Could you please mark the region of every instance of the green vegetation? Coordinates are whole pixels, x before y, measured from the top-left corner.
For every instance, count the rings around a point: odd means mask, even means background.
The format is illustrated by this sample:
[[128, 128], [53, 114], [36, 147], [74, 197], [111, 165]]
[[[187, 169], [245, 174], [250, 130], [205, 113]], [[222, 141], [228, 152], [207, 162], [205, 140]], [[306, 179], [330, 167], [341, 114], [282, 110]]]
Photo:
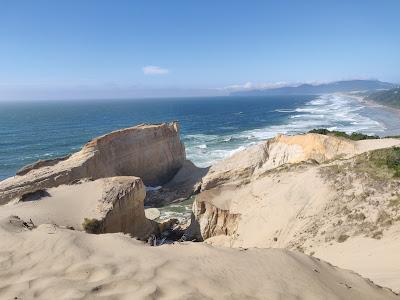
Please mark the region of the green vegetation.
[[381, 104], [390, 106], [398, 108], [400, 108], [400, 88], [393, 88], [395, 89], [386, 90], [377, 92], [370, 95], [365, 99], [370, 100], [377, 102]]
[[371, 173], [379, 177], [393, 177], [397, 178], [400, 177], [400, 147], [394, 147], [392, 148], [380, 149], [359, 155], [356, 159], [354, 167], [354, 170], [359, 171]]
[[393, 135], [391, 136], [386, 136], [382, 138], [393, 138], [400, 139], [400, 135]]
[[348, 139], [358, 141], [358, 140], [375, 139], [379, 139], [379, 137], [377, 136], [372, 136], [360, 133], [358, 133], [354, 132], [350, 135], [344, 132], [340, 131], [331, 131], [327, 129], [314, 129], [308, 132], [311, 133], [315, 133], [325, 135], [338, 137], [342, 137]]
[[91, 219], [85, 218], [83, 223], [82, 224], [83, 229], [88, 233], [97, 234], [101, 233], [101, 223], [99, 220], [95, 219]]
[[380, 182], [387, 182], [388, 179], [396, 179], [400, 178], [400, 147], [392, 147], [394, 148], [379, 149], [364, 153], [361, 154], [355, 157], [354, 162], [348, 162], [341, 164], [335, 164], [327, 166], [321, 169], [322, 174], [332, 179], [337, 178], [339, 174], [345, 174], [349, 172], [353, 172], [357, 174], [364, 175], [368, 174], [372, 179], [373, 177], [375, 183]]

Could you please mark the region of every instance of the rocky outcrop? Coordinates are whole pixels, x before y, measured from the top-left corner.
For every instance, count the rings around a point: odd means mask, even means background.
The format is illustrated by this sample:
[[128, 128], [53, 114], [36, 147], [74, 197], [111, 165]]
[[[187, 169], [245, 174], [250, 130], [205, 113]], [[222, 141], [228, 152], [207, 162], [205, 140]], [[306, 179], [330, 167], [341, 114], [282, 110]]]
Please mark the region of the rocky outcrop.
[[[280, 135], [263, 143], [237, 153], [231, 157], [212, 166], [202, 181], [201, 192], [196, 198], [194, 203], [191, 230], [205, 239], [219, 235], [231, 237], [236, 236], [233, 245], [247, 247], [255, 246], [260, 247], [284, 247], [293, 248], [302, 247], [307, 235], [305, 231], [305, 219], [310, 232], [314, 234], [320, 223], [327, 218], [326, 213], [334, 208], [338, 210], [335, 194], [317, 171], [324, 164], [339, 158], [343, 161], [365, 151], [399, 145], [400, 140], [394, 139], [387, 139], [357, 142], [341, 138], [316, 134], [307, 134], [295, 136], [286, 136]], [[309, 217], [321, 211], [321, 220], [310, 225]], [[225, 245], [232, 245], [232, 240], [228, 239], [228, 243], [224, 242]], [[257, 230], [257, 224], [269, 224], [261, 226]], [[329, 205], [329, 209], [325, 209], [325, 205]]]
[[161, 187], [157, 189], [148, 189], [145, 200], [145, 205], [160, 207], [170, 203], [184, 200], [190, 197], [190, 196], [199, 192], [202, 178], [207, 174], [209, 168], [200, 168], [196, 166], [190, 161], [186, 160], [182, 167], [170, 181]]
[[193, 204], [193, 212], [190, 225], [186, 233], [187, 237], [192, 240], [202, 241], [212, 237], [220, 235], [231, 236], [235, 235], [241, 215], [238, 213], [234, 213], [230, 208], [229, 201], [221, 202], [219, 206], [206, 200], [209, 198], [208, 191], [206, 191], [196, 197], [196, 199]]
[[105, 185], [103, 195], [97, 206], [100, 216], [94, 220], [99, 220], [99, 224], [98, 233], [105, 233], [120, 232], [127, 233], [145, 240], [151, 234], [158, 231], [158, 227], [157, 223], [147, 219], [144, 210], [145, 187], [141, 179], [136, 177], [113, 177], [104, 179]]
[[40, 160], [31, 164], [25, 166], [20, 169], [16, 172], [16, 175], [22, 176], [35, 169], [38, 169], [43, 167], [56, 165], [56, 164], [69, 158], [72, 155], [67, 155], [67, 156], [51, 159], [44, 160]]
[[4, 204], [14, 198], [18, 198], [25, 194], [52, 187], [72, 183], [83, 178], [96, 179], [117, 176], [139, 176], [146, 185], [156, 186], [168, 182], [178, 171], [182, 166], [185, 160], [185, 151], [179, 136], [179, 125], [176, 121], [170, 124], [148, 125], [141, 125], [116, 131], [97, 138], [89, 142], [78, 152], [66, 158], [38, 162], [19, 171], [18, 175], [0, 182], [0, 204]]
[[356, 145], [351, 141], [339, 138], [315, 134], [307, 134], [298, 136], [287, 136], [281, 135], [237, 153], [232, 156], [213, 165], [201, 181], [201, 194], [196, 197], [193, 206], [193, 214], [188, 234], [204, 239], [220, 235], [232, 237], [236, 232], [243, 209], [234, 210], [235, 203], [246, 198], [254, 198], [250, 191], [240, 192], [247, 186], [270, 171], [284, 165], [308, 161], [320, 163], [339, 156], [353, 155], [356, 151]]
[[359, 141], [352, 141], [338, 138], [307, 134], [293, 137], [279, 136], [264, 143], [238, 153], [231, 157], [212, 166], [209, 173], [203, 178], [202, 189], [195, 199], [191, 224], [186, 235], [202, 239], [213, 245], [240, 248], [283, 248], [300, 251], [326, 260], [346, 269], [351, 269], [368, 277], [381, 284], [398, 290], [399, 283], [398, 276], [392, 277], [400, 271], [400, 264], [396, 260], [400, 246], [400, 199], [399, 194], [400, 184], [398, 164], [400, 152], [400, 139], [382, 139]]
[[237, 153], [225, 160], [219, 162], [212, 166], [207, 174], [203, 179], [201, 190], [206, 190], [225, 183], [238, 184], [250, 179], [250, 177], [259, 175], [284, 164], [291, 164], [309, 160], [313, 160], [320, 163], [341, 155], [347, 156], [356, 154], [356, 145], [351, 141], [340, 138], [332, 137], [316, 134], [304, 134], [306, 135], [290, 136], [279, 135], [276, 137]]
[[79, 230], [84, 230], [90, 233], [102, 233], [123, 232], [142, 239], [146, 239], [151, 234], [158, 231], [158, 225], [145, 217], [143, 202], [145, 197], [145, 186], [140, 178], [129, 176], [103, 178], [93, 181], [84, 180], [71, 185], [62, 185], [48, 189], [36, 197], [23, 202], [16, 202], [2, 207], [0, 211], [0, 218], [5, 218], [13, 214], [24, 220], [30, 221], [36, 226], [43, 224], [54, 224], [58, 226]]

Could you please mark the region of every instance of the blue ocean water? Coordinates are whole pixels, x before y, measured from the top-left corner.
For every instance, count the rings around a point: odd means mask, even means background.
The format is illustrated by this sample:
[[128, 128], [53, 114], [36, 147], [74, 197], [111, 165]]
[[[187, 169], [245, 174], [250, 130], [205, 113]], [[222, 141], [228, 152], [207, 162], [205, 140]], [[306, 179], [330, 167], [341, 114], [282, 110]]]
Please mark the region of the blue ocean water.
[[397, 114], [380, 108], [368, 107], [348, 96], [332, 95], [321, 96], [278, 96], [256, 97], [227, 97], [121, 100], [53, 101], [19, 102], [0, 102], [0, 180], [13, 175], [21, 167], [40, 159], [46, 159], [63, 155], [79, 150], [81, 146], [94, 137], [114, 130], [142, 123], [157, 123], [179, 120], [181, 124], [181, 138], [185, 144], [188, 158], [200, 166], [208, 166], [213, 162], [228, 156], [238, 150], [280, 133], [299, 133], [322, 127], [350, 132], [357, 131], [371, 134], [400, 133], [400, 120]]

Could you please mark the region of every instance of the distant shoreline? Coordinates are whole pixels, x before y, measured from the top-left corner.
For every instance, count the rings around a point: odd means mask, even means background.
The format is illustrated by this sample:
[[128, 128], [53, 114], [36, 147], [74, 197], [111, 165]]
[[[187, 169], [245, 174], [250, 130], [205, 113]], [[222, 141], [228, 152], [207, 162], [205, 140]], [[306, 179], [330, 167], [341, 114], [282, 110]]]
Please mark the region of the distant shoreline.
[[367, 101], [366, 96], [358, 96], [350, 94], [344, 94], [350, 97], [355, 99], [361, 103], [365, 104], [370, 107], [375, 107], [398, 114], [400, 117], [400, 108], [395, 107], [383, 104], [369, 99]]

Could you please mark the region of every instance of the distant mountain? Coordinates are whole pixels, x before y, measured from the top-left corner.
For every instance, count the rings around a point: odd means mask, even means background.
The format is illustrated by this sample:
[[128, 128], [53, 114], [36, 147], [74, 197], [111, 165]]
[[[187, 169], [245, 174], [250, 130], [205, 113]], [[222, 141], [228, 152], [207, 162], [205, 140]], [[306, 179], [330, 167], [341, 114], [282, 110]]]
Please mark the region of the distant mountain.
[[309, 84], [304, 84], [297, 86], [292, 86], [268, 89], [260, 89], [241, 91], [231, 93], [230, 95], [235, 96], [253, 96], [276, 95], [310, 95], [340, 92], [368, 91], [373, 91], [385, 89], [389, 89], [397, 87], [393, 84], [376, 80], [349, 80], [347, 81], [340, 81], [315, 85]]
[[376, 92], [369, 95], [366, 99], [368, 100], [372, 100], [381, 104], [399, 108], [400, 106], [400, 88], [396, 88], [388, 90]]

